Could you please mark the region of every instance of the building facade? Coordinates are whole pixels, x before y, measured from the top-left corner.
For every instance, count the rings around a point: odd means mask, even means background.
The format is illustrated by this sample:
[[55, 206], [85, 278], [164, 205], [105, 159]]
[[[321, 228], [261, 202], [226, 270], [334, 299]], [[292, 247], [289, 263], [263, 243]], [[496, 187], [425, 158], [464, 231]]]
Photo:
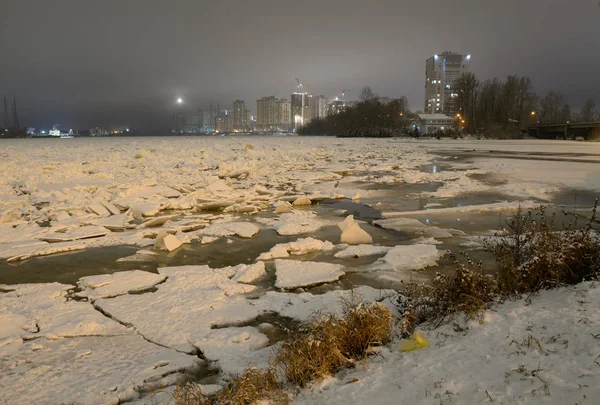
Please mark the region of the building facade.
[[229, 114], [224, 115], [220, 115], [215, 118], [215, 131], [218, 133], [230, 133], [234, 131], [234, 117]]
[[239, 132], [244, 132], [248, 131], [248, 112], [246, 108], [245, 102], [242, 100], [236, 100], [233, 104], [233, 118], [234, 122], [233, 126], [233, 130]]
[[272, 130], [291, 131], [291, 109], [290, 102], [285, 99], [278, 99], [272, 96], [257, 100], [257, 108], [256, 129], [260, 131], [268, 131]]
[[454, 85], [457, 79], [464, 73], [469, 72], [470, 66], [471, 55], [463, 55], [450, 52], [445, 52], [441, 54], [433, 56], [426, 61], [426, 70], [425, 101], [424, 112], [430, 114], [444, 114], [453, 117], [457, 113], [456, 100], [458, 95], [454, 89]]
[[328, 99], [325, 95], [312, 96], [312, 119], [319, 118], [326, 118], [328, 111]]
[[415, 124], [413, 125], [413, 129], [416, 128], [420, 134], [427, 135], [442, 133], [455, 129], [456, 125], [456, 119], [443, 114], [418, 114], [419, 118]]
[[293, 93], [291, 96], [291, 107], [292, 125], [294, 130], [297, 130], [302, 127], [308, 123], [312, 120], [312, 114], [313, 96], [307, 93]]

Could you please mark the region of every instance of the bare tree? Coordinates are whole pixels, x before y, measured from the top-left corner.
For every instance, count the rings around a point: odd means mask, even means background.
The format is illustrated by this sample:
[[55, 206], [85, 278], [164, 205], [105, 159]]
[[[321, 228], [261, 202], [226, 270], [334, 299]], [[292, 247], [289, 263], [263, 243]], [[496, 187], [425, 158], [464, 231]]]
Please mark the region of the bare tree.
[[541, 106], [540, 121], [543, 123], [557, 123], [562, 121], [563, 115], [563, 107], [564, 105], [563, 100], [564, 98], [562, 94], [558, 92], [550, 91], [540, 102]]
[[374, 93], [370, 86], [364, 86], [361, 90], [359, 97], [360, 101], [367, 102], [372, 101], [378, 98], [378, 94]]
[[474, 118], [475, 104], [479, 85], [479, 81], [473, 73], [469, 72], [460, 76], [456, 81], [454, 85], [454, 89], [458, 95], [456, 101], [458, 109], [466, 123], [465, 127], [471, 132], [475, 131]]
[[590, 122], [596, 120], [598, 114], [596, 110], [596, 104], [593, 99], [588, 99], [584, 104], [580, 111], [579, 115], [578, 120], [582, 122]]

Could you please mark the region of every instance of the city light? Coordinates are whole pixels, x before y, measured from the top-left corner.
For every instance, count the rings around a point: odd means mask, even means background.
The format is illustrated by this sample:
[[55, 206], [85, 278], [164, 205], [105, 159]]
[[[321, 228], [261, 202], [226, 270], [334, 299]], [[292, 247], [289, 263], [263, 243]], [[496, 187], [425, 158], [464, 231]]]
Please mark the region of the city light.
[[178, 103], [176, 104], [182, 104], [183, 103], [183, 99], [182, 98], [178, 98], [176, 102]]
[[535, 116], [536, 115], [535, 111], [532, 111], [531, 114], [531, 116]]

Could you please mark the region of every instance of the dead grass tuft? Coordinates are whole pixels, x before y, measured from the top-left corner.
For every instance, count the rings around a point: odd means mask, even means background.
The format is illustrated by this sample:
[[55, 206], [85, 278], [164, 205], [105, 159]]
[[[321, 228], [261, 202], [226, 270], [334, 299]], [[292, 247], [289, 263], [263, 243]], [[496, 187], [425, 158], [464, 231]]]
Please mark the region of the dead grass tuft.
[[365, 359], [375, 346], [380, 346], [391, 340], [394, 318], [390, 310], [383, 305], [378, 303], [365, 304], [359, 297], [353, 296], [351, 300], [342, 300], [343, 314], [341, 318], [331, 315], [315, 314], [309, 323], [303, 326], [303, 330], [292, 334], [288, 340], [284, 342], [276, 354], [275, 365], [280, 368], [288, 381], [297, 387], [303, 387], [312, 381], [321, 379], [333, 374], [342, 368], [352, 366], [358, 361]]
[[203, 392], [200, 386], [192, 382], [187, 382], [184, 384], [178, 385], [173, 393], [173, 405], [211, 405], [212, 403], [211, 398]]
[[343, 317], [339, 323], [338, 332], [338, 340], [340, 351], [345, 357], [357, 360], [365, 358], [373, 347], [384, 345], [391, 340], [394, 320], [394, 317], [388, 308], [381, 304], [376, 302], [367, 305], [353, 296], [352, 300], [342, 300], [343, 310]]
[[247, 367], [243, 374], [234, 377], [228, 386], [217, 393], [217, 403], [227, 405], [245, 405], [254, 404], [261, 400], [269, 400], [271, 405], [284, 405], [290, 402], [289, 396], [283, 391], [282, 386], [278, 379], [275, 371], [271, 367], [263, 371], [253, 367]]
[[341, 353], [339, 346], [339, 321], [334, 316], [328, 315], [316, 314], [308, 324], [303, 332], [298, 331], [290, 336], [277, 351], [274, 364], [281, 369], [287, 381], [298, 387], [303, 387], [313, 380], [321, 379], [336, 372], [350, 361]]

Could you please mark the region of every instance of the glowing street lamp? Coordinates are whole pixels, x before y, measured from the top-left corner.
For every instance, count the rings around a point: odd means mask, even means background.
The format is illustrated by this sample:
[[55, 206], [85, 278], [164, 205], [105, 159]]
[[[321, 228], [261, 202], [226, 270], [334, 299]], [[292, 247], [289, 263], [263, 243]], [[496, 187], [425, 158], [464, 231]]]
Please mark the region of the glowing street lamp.
[[535, 116], [536, 114], [535, 110], [534, 112], [533, 110], [531, 113], [531, 116]]
[[181, 104], [183, 103], [183, 99], [181, 98], [179, 98], [176, 100], [177, 104]]

